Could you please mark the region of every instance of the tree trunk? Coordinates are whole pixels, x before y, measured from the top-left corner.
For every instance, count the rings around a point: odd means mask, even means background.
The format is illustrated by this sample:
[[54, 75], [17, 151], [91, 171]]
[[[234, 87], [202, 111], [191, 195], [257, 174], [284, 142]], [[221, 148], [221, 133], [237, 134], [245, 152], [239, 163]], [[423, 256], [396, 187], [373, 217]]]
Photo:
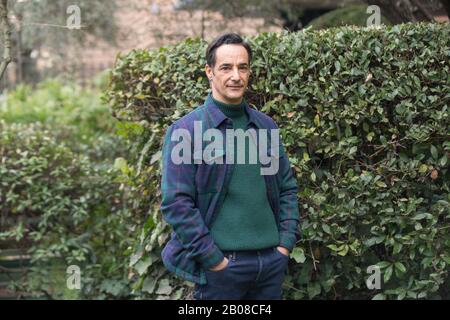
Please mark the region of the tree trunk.
[[0, 25], [3, 32], [3, 48], [4, 52], [3, 53], [3, 57], [0, 64], [0, 79], [2, 79], [8, 65], [12, 61], [11, 50], [11, 26], [8, 20], [8, 13], [7, 0], [0, 0]]

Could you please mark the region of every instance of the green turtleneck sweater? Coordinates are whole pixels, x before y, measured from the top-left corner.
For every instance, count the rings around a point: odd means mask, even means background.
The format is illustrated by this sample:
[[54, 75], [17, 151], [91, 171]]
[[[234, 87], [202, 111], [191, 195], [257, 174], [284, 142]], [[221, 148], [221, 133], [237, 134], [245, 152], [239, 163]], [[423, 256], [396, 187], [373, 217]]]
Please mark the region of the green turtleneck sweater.
[[[224, 202], [212, 223], [211, 229], [211, 233], [216, 244], [221, 250], [251, 250], [262, 249], [279, 245], [279, 235], [276, 221], [267, 197], [264, 176], [260, 174], [260, 164], [258, 158], [256, 164], [250, 164], [248, 155], [249, 151], [249, 143], [254, 143], [252, 139], [246, 138], [245, 151], [246, 159], [244, 164], [237, 164], [237, 152], [236, 139], [235, 137], [234, 157], [235, 161], [233, 173]], [[226, 116], [232, 120], [234, 129], [247, 130], [248, 116], [245, 110], [245, 100], [236, 105], [221, 103], [213, 98], [214, 102]]]

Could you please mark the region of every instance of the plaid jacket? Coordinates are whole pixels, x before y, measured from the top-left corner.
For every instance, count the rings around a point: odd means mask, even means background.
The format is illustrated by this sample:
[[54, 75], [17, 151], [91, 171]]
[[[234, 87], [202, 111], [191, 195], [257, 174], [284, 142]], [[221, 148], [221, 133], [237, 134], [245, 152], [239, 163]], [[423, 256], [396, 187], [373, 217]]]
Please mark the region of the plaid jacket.
[[[171, 238], [162, 251], [163, 262], [167, 269], [186, 280], [201, 284], [206, 284], [205, 269], [215, 266], [223, 260], [224, 256], [220, 249], [216, 246], [210, 233], [209, 228], [225, 197], [232, 173], [235, 164], [227, 164], [225, 158], [227, 147], [224, 139], [223, 152], [218, 152], [217, 156], [223, 156], [223, 164], [208, 164], [203, 161], [197, 165], [195, 160], [201, 154], [193, 152], [191, 164], [175, 164], [171, 158], [171, 151], [178, 141], [171, 141], [172, 132], [176, 129], [186, 129], [194, 138], [194, 121], [201, 121], [203, 131], [212, 128], [219, 129], [225, 138], [225, 129], [232, 129], [232, 121], [224, 115], [214, 103], [210, 93], [204, 104], [175, 122], [167, 129], [163, 148], [162, 181], [161, 185], [162, 193], [161, 211], [166, 222], [173, 227]], [[271, 175], [264, 175], [268, 199], [277, 221], [280, 236], [279, 245], [292, 250], [300, 236], [299, 227], [299, 215], [297, 195], [297, 182], [281, 140], [278, 146], [272, 146], [269, 135], [268, 140], [267, 156], [274, 156], [270, 149], [274, 147], [279, 147], [278, 158], [279, 164], [278, 173]], [[245, 108], [249, 117], [247, 128], [262, 129], [278, 129], [276, 123], [268, 116], [263, 113], [251, 108], [246, 104]], [[202, 150], [206, 143], [202, 143]]]

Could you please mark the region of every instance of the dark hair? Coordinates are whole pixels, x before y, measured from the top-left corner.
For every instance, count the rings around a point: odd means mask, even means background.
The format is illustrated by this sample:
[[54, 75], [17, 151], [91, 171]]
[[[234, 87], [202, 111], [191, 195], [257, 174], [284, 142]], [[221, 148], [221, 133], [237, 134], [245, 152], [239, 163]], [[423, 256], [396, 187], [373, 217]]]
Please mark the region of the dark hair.
[[250, 45], [242, 39], [242, 37], [236, 33], [227, 33], [219, 36], [210, 42], [206, 50], [206, 60], [208, 65], [213, 68], [216, 62], [216, 51], [221, 45], [228, 44], [238, 44], [243, 46], [247, 51], [249, 59], [249, 64], [252, 57], [252, 51]]

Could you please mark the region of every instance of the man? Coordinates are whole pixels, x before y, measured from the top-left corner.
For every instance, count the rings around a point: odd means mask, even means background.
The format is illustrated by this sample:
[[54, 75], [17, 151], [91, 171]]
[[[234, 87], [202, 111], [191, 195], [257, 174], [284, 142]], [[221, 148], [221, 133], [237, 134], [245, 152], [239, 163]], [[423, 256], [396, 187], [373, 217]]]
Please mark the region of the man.
[[[236, 33], [228, 33], [214, 39], [207, 48], [205, 70], [212, 89], [204, 104], [172, 124], [167, 130], [163, 149], [162, 198], [161, 210], [164, 218], [173, 228], [171, 238], [162, 252], [163, 262], [169, 270], [185, 279], [196, 283], [194, 299], [281, 299], [283, 282], [286, 272], [290, 253], [299, 237], [299, 219], [296, 180], [283, 146], [279, 141], [278, 127], [270, 117], [250, 107], [243, 97], [251, 74], [250, 65], [252, 53], [250, 46]], [[214, 152], [208, 152], [204, 139], [212, 141], [213, 135], [215, 146]], [[245, 130], [248, 143], [234, 143]], [[259, 152], [259, 161], [250, 161], [257, 148]], [[207, 128], [210, 134], [199, 135], [199, 129]], [[230, 140], [230, 132], [235, 134]], [[180, 137], [184, 145], [181, 149]], [[255, 131], [260, 135], [258, 140]]]

